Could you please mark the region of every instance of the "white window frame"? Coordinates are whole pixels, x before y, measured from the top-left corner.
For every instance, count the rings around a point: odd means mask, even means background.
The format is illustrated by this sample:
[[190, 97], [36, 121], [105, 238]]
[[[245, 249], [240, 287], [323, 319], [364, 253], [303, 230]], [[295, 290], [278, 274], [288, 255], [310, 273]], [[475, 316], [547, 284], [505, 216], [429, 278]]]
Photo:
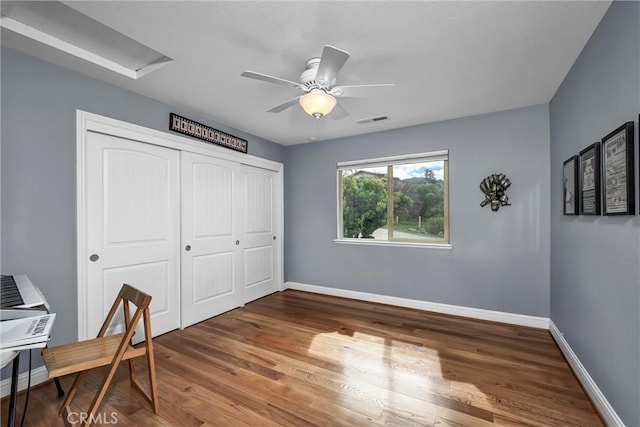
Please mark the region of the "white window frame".
[[[336, 225], [337, 224], [336, 232], [337, 237], [333, 243], [340, 244], [378, 246], [411, 247], [418, 248], [452, 249], [450, 237], [449, 198], [449, 150], [444, 150], [386, 157], [341, 162], [337, 162], [336, 179], [337, 209]], [[412, 239], [402, 240], [398, 239], [390, 240], [384, 240], [349, 238], [341, 237], [343, 232], [342, 228], [343, 198], [341, 177], [343, 171], [347, 169], [371, 167], [390, 166], [402, 164], [438, 161], [444, 161], [444, 234], [443, 243], [427, 243]], [[393, 203], [393, 191], [388, 191], [388, 203]]]

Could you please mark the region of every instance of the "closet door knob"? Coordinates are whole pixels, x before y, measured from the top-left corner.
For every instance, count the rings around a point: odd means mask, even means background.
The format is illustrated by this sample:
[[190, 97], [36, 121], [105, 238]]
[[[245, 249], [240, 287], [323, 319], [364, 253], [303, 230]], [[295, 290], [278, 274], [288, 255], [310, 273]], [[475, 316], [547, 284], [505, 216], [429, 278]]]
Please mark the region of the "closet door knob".
[[191, 246], [190, 245], [186, 245], [185, 248], [186, 251], [190, 251], [191, 250]]
[[236, 240], [235, 244], [238, 245], [239, 245], [240, 241], [239, 243], [239, 240]]
[[99, 260], [99, 256], [96, 254], [92, 254], [89, 258], [91, 262], [95, 262]]

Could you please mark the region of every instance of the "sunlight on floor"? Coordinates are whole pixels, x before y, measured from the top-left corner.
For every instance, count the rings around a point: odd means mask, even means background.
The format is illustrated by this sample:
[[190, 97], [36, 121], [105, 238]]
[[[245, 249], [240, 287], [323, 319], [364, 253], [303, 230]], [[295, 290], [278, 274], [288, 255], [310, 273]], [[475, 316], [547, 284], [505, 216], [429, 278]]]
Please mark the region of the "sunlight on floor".
[[[343, 399], [358, 399], [379, 411], [379, 420], [389, 418], [389, 410], [395, 414], [404, 412], [418, 414], [426, 419], [433, 417], [443, 417], [451, 421], [469, 421], [466, 414], [444, 408], [439, 404], [444, 400], [451, 400], [466, 405], [490, 409], [491, 405], [485, 394], [472, 384], [448, 379], [447, 367], [443, 368], [439, 351], [401, 340], [391, 339], [352, 330], [343, 329], [339, 331], [319, 334], [314, 337], [308, 349], [309, 354], [328, 362], [334, 362], [342, 367], [341, 373], [330, 372], [318, 367], [315, 373], [331, 377], [331, 389], [335, 391], [335, 383], [340, 384], [340, 390]], [[443, 387], [448, 393], [442, 393]], [[425, 405], [425, 400], [432, 403]]]

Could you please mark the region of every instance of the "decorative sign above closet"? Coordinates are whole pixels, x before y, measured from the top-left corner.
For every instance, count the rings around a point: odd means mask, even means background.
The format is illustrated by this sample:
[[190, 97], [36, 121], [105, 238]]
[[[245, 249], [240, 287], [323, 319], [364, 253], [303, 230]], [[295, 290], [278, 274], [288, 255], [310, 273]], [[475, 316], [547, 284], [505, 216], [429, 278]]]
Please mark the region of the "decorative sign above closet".
[[170, 130], [190, 136], [231, 149], [245, 153], [247, 152], [248, 141], [223, 132], [170, 112]]

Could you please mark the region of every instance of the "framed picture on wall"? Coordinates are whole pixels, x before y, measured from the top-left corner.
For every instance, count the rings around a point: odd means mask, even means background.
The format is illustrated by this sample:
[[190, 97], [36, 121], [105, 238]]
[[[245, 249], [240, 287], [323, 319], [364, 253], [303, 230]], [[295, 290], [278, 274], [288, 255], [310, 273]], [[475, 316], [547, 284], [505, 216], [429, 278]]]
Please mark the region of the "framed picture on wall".
[[600, 142], [595, 142], [580, 152], [579, 161], [579, 213], [582, 215], [600, 215], [601, 208], [600, 197]]
[[578, 215], [578, 156], [575, 155], [565, 161], [563, 165], [563, 198], [564, 202], [563, 213], [565, 215]]
[[601, 146], [602, 164], [602, 185], [603, 215], [635, 215], [635, 194], [634, 185], [635, 175], [633, 122], [627, 122], [613, 131], [603, 138]]

